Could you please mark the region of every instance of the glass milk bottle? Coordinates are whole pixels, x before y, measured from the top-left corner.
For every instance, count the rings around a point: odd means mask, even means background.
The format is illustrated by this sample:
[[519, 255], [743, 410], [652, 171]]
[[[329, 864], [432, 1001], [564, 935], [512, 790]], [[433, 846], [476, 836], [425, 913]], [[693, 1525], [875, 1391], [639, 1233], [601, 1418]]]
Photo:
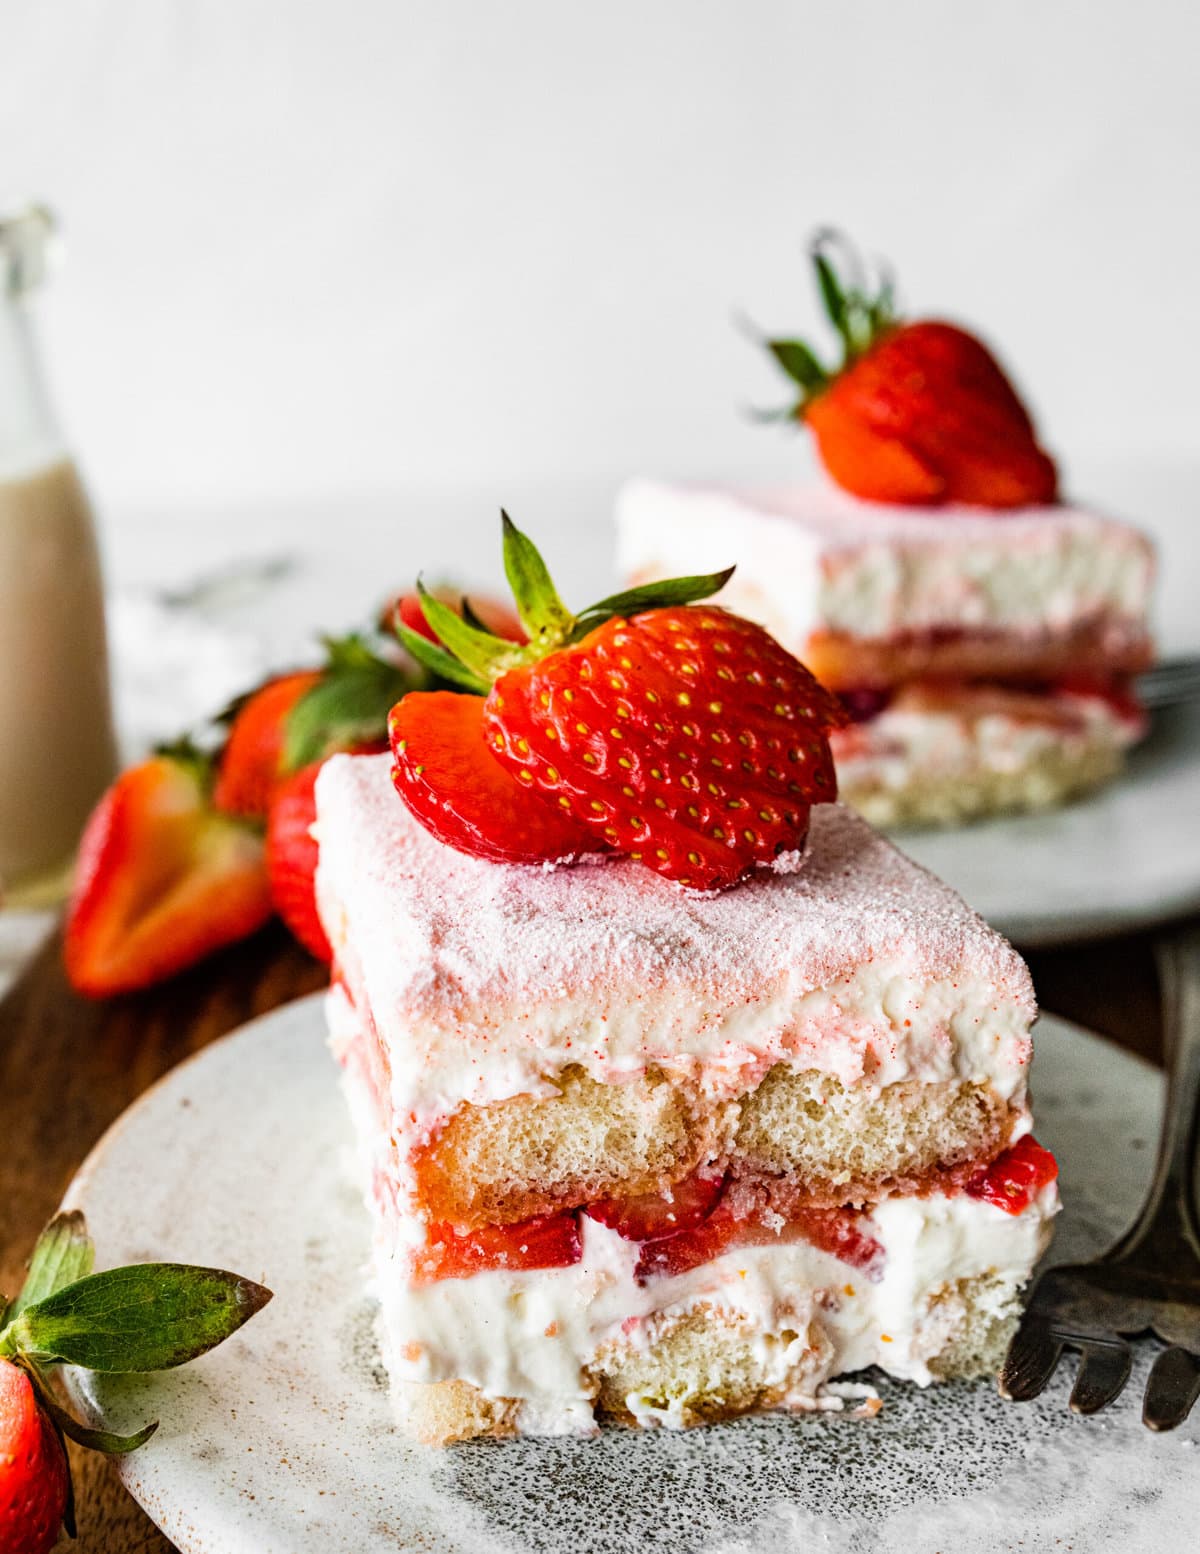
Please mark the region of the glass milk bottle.
[[65, 889], [68, 870], [86, 815], [114, 774], [116, 755], [111, 712], [101, 575], [91, 508], [47, 400], [27, 303], [42, 277], [53, 224], [45, 211], [34, 208], [9, 218], [0, 213], [0, 902], [7, 904], [50, 896]]

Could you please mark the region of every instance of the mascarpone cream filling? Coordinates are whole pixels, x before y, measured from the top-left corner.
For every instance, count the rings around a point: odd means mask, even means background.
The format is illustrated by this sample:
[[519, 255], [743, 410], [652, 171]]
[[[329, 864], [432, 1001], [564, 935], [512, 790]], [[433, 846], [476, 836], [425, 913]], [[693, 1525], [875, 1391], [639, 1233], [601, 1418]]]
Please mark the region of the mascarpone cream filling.
[[796, 996], [790, 992], [714, 1012], [691, 990], [648, 991], [622, 1005], [598, 1008], [595, 1002], [571, 997], [523, 1009], [519, 1020], [492, 1025], [483, 1053], [456, 1028], [411, 1017], [402, 1028], [396, 1016], [375, 1010], [350, 945], [334, 945], [355, 1009], [374, 1030], [389, 1056], [392, 1131], [415, 1143], [464, 1103], [486, 1105], [519, 1095], [553, 1096], [555, 1078], [569, 1065], [579, 1065], [600, 1083], [636, 1078], [650, 1065], [677, 1079], [696, 1082], [714, 1104], [745, 1094], [778, 1062], [831, 1074], [844, 1085], [875, 1093], [892, 1083], [960, 1081], [986, 1085], [1015, 1106], [1022, 1104], [1031, 1049], [1028, 1009], [998, 996], [994, 982], [965, 974], [956, 981], [924, 981], [880, 957], [860, 967], [852, 978]]
[[1152, 544], [1134, 527], [1068, 505], [996, 513], [972, 507], [900, 508], [856, 500], [828, 484], [783, 491], [742, 491], [637, 480], [624, 487], [617, 504], [618, 568], [625, 577], [673, 576], [737, 564], [737, 572], [719, 601], [758, 620], [793, 649], [817, 629], [873, 639], [934, 629], [1031, 633], [1064, 631], [1101, 618], [1140, 627], [1147, 611], [1154, 567]]
[[[792, 1407], [819, 1407], [825, 1381], [873, 1365], [924, 1386], [934, 1379], [930, 1364], [953, 1337], [952, 1316], [939, 1298], [958, 1281], [998, 1274], [989, 1297], [1003, 1316], [1046, 1244], [1059, 1201], [1053, 1184], [1020, 1216], [967, 1197], [891, 1198], [874, 1207], [870, 1220], [886, 1257], [879, 1281], [807, 1244], [735, 1249], [685, 1274], [638, 1284], [633, 1276], [639, 1248], [583, 1216], [583, 1258], [574, 1267], [530, 1272], [489, 1272], [411, 1290], [400, 1273], [404, 1263], [377, 1251], [374, 1284], [379, 1297], [385, 1358], [394, 1381], [425, 1383], [464, 1379], [491, 1397], [524, 1399], [528, 1412], [519, 1425], [546, 1433], [593, 1429], [589, 1366], [607, 1344], [646, 1345], [671, 1320], [701, 1304], [747, 1328], [767, 1385], [782, 1384], [803, 1364], [798, 1390], [785, 1401]], [[634, 1416], [654, 1415], [666, 1424], [681, 1423], [634, 1396], [627, 1401]]]
[[922, 708], [886, 708], [868, 722], [834, 733], [831, 742], [843, 797], [852, 802], [857, 788], [871, 785], [899, 792], [917, 781], [1021, 773], [1051, 752], [1123, 751], [1138, 741], [1143, 725], [1119, 713], [1103, 700], [1075, 698], [1071, 704], [1077, 722], [1072, 726], [997, 713], [967, 718], [953, 711]]

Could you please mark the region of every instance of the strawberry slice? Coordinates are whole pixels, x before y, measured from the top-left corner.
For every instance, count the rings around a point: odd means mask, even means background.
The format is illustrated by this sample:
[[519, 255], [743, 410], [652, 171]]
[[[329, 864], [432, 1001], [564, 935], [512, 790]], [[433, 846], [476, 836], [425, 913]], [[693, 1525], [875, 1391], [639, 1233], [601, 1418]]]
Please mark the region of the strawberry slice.
[[431, 1225], [426, 1245], [416, 1255], [411, 1276], [414, 1285], [425, 1285], [444, 1279], [464, 1278], [483, 1271], [502, 1269], [510, 1271], [571, 1266], [581, 1260], [582, 1244], [576, 1217], [571, 1211], [536, 1217], [514, 1225], [485, 1227], [461, 1234], [448, 1224]]
[[1028, 1208], [1043, 1188], [1058, 1179], [1058, 1164], [1052, 1153], [1036, 1142], [1032, 1135], [1026, 1135], [968, 1182], [964, 1190], [968, 1195], [991, 1204], [1013, 1215], [1018, 1215]]
[[77, 990], [94, 998], [141, 988], [172, 975], [210, 953], [257, 930], [272, 914], [262, 839], [245, 823], [216, 812], [210, 805], [204, 760], [182, 749], [155, 757], [121, 775], [100, 801], [84, 830], [65, 927], [64, 956], [69, 979]]
[[213, 795], [214, 806], [227, 813], [252, 818], [264, 818], [283, 771], [283, 755], [289, 717], [300, 700], [322, 680], [320, 671], [291, 672], [270, 681], [248, 697], [235, 712], [221, 760]]
[[812, 805], [836, 797], [836, 781], [826, 730], [846, 720], [840, 704], [761, 627], [714, 607], [690, 605], [659, 608], [605, 622], [576, 643], [499, 677], [484, 706], [484, 730], [496, 761], [548, 802], [559, 804], [605, 843], [672, 880], [700, 889], [726, 888], [752, 869], [803, 847]]
[[643, 1246], [635, 1272], [639, 1284], [655, 1277], [679, 1275], [710, 1261], [724, 1252], [738, 1247], [782, 1245], [805, 1241], [861, 1271], [870, 1279], [878, 1278], [882, 1272], [883, 1248], [869, 1232], [869, 1219], [862, 1212], [850, 1209], [811, 1209], [796, 1211], [786, 1218], [771, 1216], [778, 1224], [769, 1224], [757, 1216], [742, 1218], [728, 1199], [721, 1202], [708, 1218], [691, 1230]]
[[661, 1193], [602, 1200], [587, 1205], [585, 1212], [594, 1220], [614, 1230], [624, 1239], [634, 1241], [652, 1241], [675, 1235], [698, 1226], [714, 1209], [724, 1184], [724, 1173], [699, 1170]]
[[600, 851], [603, 845], [582, 826], [555, 811], [506, 775], [488, 753], [482, 730], [483, 700], [479, 696], [442, 691], [410, 693], [393, 709], [388, 723], [394, 757], [393, 780], [402, 799], [421, 824], [443, 844], [497, 862], [540, 862]]
[[[427, 696], [407, 699], [391, 719], [397, 786], [415, 816], [445, 844], [491, 860], [551, 861], [596, 850], [618, 853], [685, 887], [710, 890], [731, 885], [755, 868], [801, 852], [812, 806], [836, 798], [836, 779], [827, 733], [848, 721], [840, 703], [761, 626], [699, 602], [723, 588], [730, 571], [657, 582], [608, 597], [574, 615], [561, 600], [539, 551], [505, 514], [502, 518], [505, 568], [528, 639], [523, 645], [497, 638], [418, 587], [423, 617], [439, 643], [401, 623], [397, 631], [410, 654], [439, 677], [484, 696], [481, 729], [475, 707]], [[480, 745], [506, 774], [502, 781], [479, 760]]]

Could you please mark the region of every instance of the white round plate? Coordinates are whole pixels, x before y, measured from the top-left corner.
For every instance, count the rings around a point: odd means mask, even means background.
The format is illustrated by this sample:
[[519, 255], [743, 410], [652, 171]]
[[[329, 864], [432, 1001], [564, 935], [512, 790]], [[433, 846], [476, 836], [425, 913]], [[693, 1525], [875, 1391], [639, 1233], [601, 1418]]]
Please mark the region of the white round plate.
[[1100, 792], [1053, 812], [1003, 818], [945, 831], [897, 831], [893, 838], [909, 855], [954, 886], [983, 917], [1018, 944], [1033, 948], [1148, 926], [1200, 908], [1200, 703], [1158, 713], [1150, 738], [1131, 753], [1125, 774]]
[[[1178, 1554], [1195, 1547], [1195, 1496], [1200, 1416], [1171, 1435], [1153, 1436], [1140, 1425], [1139, 1396], [1150, 1358], [1145, 1346], [1126, 1395], [1098, 1419], [1070, 1415], [1065, 1374], [1035, 1404], [1005, 1405], [990, 1384], [955, 1384], [928, 1390], [882, 1381], [883, 1409], [877, 1419], [773, 1416], [684, 1433], [611, 1430], [594, 1440], [479, 1442], [439, 1452], [406, 1444], [393, 1429], [360, 1272], [368, 1251], [369, 1225], [349, 1172], [350, 1129], [324, 1039], [322, 1007], [317, 997], [288, 1006], [202, 1052], [145, 1095], [102, 1140], [71, 1187], [68, 1204], [85, 1209], [104, 1264], [166, 1257], [224, 1266], [265, 1281], [275, 1300], [233, 1339], [194, 1365], [149, 1379], [67, 1375], [77, 1405], [120, 1431], [162, 1420], [152, 1442], [119, 1463], [127, 1487], [185, 1554], [363, 1554], [404, 1549], [432, 1554], [791, 1554], [812, 1551], [992, 1554], [999, 1547]], [[1036, 1068], [1040, 1135], [1059, 1152], [1066, 1204], [1054, 1252], [1066, 1259], [1098, 1250], [1134, 1211], [1151, 1164], [1162, 1081], [1154, 1070], [1077, 1028], [1043, 1019]]]

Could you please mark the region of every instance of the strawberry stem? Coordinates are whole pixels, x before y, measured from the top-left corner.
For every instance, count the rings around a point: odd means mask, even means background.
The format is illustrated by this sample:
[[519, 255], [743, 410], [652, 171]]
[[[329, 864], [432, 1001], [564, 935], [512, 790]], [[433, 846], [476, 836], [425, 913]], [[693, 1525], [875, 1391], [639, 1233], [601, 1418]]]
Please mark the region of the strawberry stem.
[[841, 361], [828, 369], [804, 340], [759, 337], [784, 373], [801, 389], [797, 404], [778, 413], [760, 414], [759, 419], [802, 419], [810, 403], [897, 323], [893, 277], [887, 267], [879, 264], [873, 291], [859, 254], [844, 235], [828, 227], [815, 232], [808, 247], [818, 290], [826, 315], [841, 341]]
[[464, 607], [462, 616], [432, 595], [418, 579], [417, 589], [425, 619], [437, 637], [437, 645], [399, 622], [395, 628], [400, 641], [418, 662], [442, 678], [471, 693], [486, 694], [503, 672], [537, 661], [581, 639], [609, 619], [651, 609], [691, 604], [715, 595], [733, 575], [732, 567], [716, 573], [665, 580], [609, 596], [574, 616], [564, 604], [534, 543], [502, 512], [504, 564], [520, 619], [530, 639], [522, 645], [489, 633], [473, 612]]

